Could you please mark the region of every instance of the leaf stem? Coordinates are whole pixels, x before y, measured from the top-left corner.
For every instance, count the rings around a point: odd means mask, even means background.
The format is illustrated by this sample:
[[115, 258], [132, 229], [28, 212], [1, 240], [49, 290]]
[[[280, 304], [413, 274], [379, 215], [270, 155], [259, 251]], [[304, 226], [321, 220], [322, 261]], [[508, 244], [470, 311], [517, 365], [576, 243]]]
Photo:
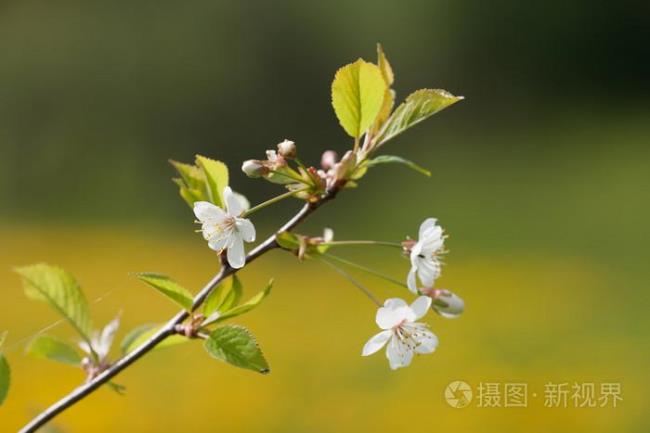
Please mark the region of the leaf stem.
[[321, 261], [329, 266], [355, 286], [375, 304], [380, 307], [383, 305], [381, 302], [371, 291], [342, 269], [322, 256], [318, 257]]
[[323, 254], [323, 256], [336, 261], [340, 263], [357, 269], [392, 283], [401, 287], [408, 288], [408, 286], [400, 281], [390, 276], [356, 263], [328, 253]]
[[257, 205], [251, 208], [247, 211], [242, 214], [242, 217], [246, 217], [268, 206], [280, 201], [284, 199], [292, 196], [297, 193], [305, 191], [308, 189], [307, 187], [292, 191], [287, 191], [287, 192], [272, 198]]
[[335, 246], [358, 245], [376, 245], [393, 247], [402, 249], [402, 245], [400, 243], [392, 242], [381, 241], [365, 240], [345, 240], [343, 241], [334, 241], [322, 243], [321, 245], [328, 246]]

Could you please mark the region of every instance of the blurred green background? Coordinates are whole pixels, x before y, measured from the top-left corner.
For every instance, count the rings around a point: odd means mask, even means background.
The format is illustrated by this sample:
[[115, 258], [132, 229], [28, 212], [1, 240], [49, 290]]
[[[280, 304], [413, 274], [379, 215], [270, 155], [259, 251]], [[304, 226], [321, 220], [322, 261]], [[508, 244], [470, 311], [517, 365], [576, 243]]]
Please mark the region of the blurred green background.
[[[190, 161], [197, 152], [226, 161], [231, 168], [232, 186], [255, 202], [278, 193], [274, 186], [248, 179], [237, 170], [243, 159], [257, 158], [284, 138], [295, 139], [302, 158], [316, 164], [323, 149], [346, 150], [350, 145], [330, 107], [329, 85], [336, 69], [360, 56], [373, 61], [375, 43], [381, 40], [396, 72], [399, 99], [420, 87], [442, 87], [467, 99], [400, 137], [384, 151], [413, 159], [433, 171], [430, 179], [398, 167], [379, 168], [308, 221], [302, 230], [316, 234], [329, 225], [339, 238], [398, 240], [415, 233], [423, 218], [436, 215], [451, 236], [441, 285], [463, 295], [468, 308], [461, 320], [429, 319], [442, 344], [434, 355], [416, 359], [410, 368], [391, 373], [382, 354], [362, 359], [358, 352], [375, 330], [373, 306], [352, 287], [317, 263], [298, 264], [288, 255], [274, 252], [242, 274], [248, 295], [257, 292], [271, 275], [277, 279], [273, 294], [260, 309], [240, 320], [255, 332], [271, 363], [272, 374], [264, 377], [210, 360], [197, 344], [160, 350], [126, 371], [118, 380], [129, 388], [124, 398], [102, 389], [56, 420], [57, 431], [262, 432], [457, 431], [647, 432], [649, 386], [648, 252], [650, 205], [650, 84], [650, 5], [640, 1], [328, 1], [227, 2], [223, 1], [4, 1], [0, 3], [0, 281], [4, 295], [0, 310], [0, 328], [11, 331], [5, 350], [15, 372], [10, 397], [0, 409], [0, 431], [11, 431], [84, 380], [80, 372], [23, 356], [28, 338], [57, 319], [45, 306], [26, 301], [12, 266], [41, 261], [59, 264], [78, 276], [91, 300], [97, 326], [121, 311], [125, 328], [170, 317], [175, 308], [128, 275], [138, 271], [164, 271], [197, 291], [216, 270], [217, 260], [194, 230], [192, 214], [177, 196], [167, 158]], [[529, 383], [528, 408], [450, 408], [443, 399], [444, 386], [452, 381]], [[617, 408], [544, 408], [543, 393], [546, 382], [621, 382], [623, 400]], [[391, 251], [349, 249], [339, 253], [402, 278], [409, 264]], [[299, 203], [285, 203], [254, 218], [261, 237], [293, 212]], [[409, 295], [378, 280], [362, 277], [381, 297]], [[73, 337], [63, 325], [49, 330], [49, 334]]]

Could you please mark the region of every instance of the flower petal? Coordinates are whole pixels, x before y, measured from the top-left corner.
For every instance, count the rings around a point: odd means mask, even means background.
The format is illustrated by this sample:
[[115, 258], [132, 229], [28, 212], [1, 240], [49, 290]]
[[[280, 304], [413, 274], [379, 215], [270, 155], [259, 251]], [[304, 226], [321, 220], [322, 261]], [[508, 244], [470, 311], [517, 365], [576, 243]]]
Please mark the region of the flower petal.
[[413, 350], [411, 349], [398, 338], [393, 337], [388, 344], [386, 351], [386, 355], [389, 361], [390, 368], [394, 370], [400, 368], [410, 365], [411, 361], [413, 357]]
[[193, 206], [194, 213], [198, 220], [202, 222], [211, 222], [215, 223], [221, 221], [225, 216], [223, 210], [217, 206], [209, 202], [204, 201], [194, 202], [194, 208]]
[[237, 199], [241, 207], [244, 212], [249, 210], [250, 208], [250, 203], [248, 199], [242, 194], [241, 193], [233, 192], [234, 197]]
[[416, 294], [418, 293], [417, 286], [416, 276], [417, 268], [416, 266], [413, 266], [410, 270], [407, 277], [407, 285], [410, 291]]
[[244, 210], [241, 202], [237, 198], [230, 187], [225, 187], [223, 193], [223, 197], [225, 202], [228, 215], [238, 217]]
[[420, 332], [422, 333], [417, 340], [419, 344], [415, 347], [415, 352], [419, 354], [426, 354], [431, 353], [435, 351], [437, 347], [439, 342], [437, 336], [427, 329]]
[[421, 240], [431, 236], [430, 235], [435, 228], [436, 227], [437, 219], [435, 218], [427, 218], [421, 225], [419, 229], [418, 239]]
[[376, 322], [379, 327], [383, 329], [390, 329], [404, 321], [414, 321], [414, 313], [408, 306], [404, 300], [397, 298], [392, 298], [385, 301], [384, 306], [379, 308], [376, 314]]
[[385, 330], [380, 332], [369, 339], [362, 349], [362, 356], [368, 356], [375, 353], [383, 347], [390, 338], [393, 332], [389, 330]]
[[228, 248], [227, 252], [227, 256], [228, 262], [230, 266], [236, 269], [243, 267], [245, 263], [245, 254], [243, 240], [239, 235], [233, 234], [231, 238], [231, 244]]
[[250, 220], [241, 218], [237, 218], [236, 223], [238, 229], [244, 241], [249, 242], [254, 242], [256, 235], [256, 231], [254, 226]]
[[411, 305], [410, 307], [413, 312], [415, 316], [414, 320], [417, 320], [425, 316], [431, 306], [432, 300], [429, 296], [419, 296]]
[[213, 237], [209, 239], [208, 244], [209, 248], [215, 251], [220, 252], [224, 249], [228, 247], [230, 242], [231, 238], [227, 237]]

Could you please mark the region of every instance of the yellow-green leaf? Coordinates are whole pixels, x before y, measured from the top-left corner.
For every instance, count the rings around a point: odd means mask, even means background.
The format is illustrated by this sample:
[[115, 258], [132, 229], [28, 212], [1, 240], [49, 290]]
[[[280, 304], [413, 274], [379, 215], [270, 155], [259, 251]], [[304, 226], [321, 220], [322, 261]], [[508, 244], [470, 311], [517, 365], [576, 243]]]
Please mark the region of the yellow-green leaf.
[[164, 275], [153, 273], [137, 273], [136, 277], [149, 285], [159, 292], [175, 302], [183, 308], [190, 311], [192, 307], [193, 299], [192, 294], [186, 289], [170, 278]]
[[200, 155], [196, 155], [196, 163], [204, 172], [210, 197], [210, 201], [219, 207], [224, 208], [223, 191], [229, 182], [229, 175], [227, 166], [223, 162], [215, 160]]
[[[247, 302], [229, 309], [219, 310], [215, 312], [213, 316], [208, 318], [204, 323], [204, 325], [221, 322], [221, 321], [241, 315], [257, 307], [266, 296], [270, 293], [273, 283], [273, 279], [271, 279], [263, 291], [260, 292], [251, 298]], [[219, 312], [223, 310], [223, 313]]]
[[52, 307], [76, 329], [85, 340], [90, 340], [91, 320], [87, 301], [76, 280], [69, 273], [58, 267], [41, 263], [14, 269], [22, 278], [26, 294], [30, 299], [46, 302]]
[[216, 312], [223, 312], [232, 308], [238, 304], [243, 293], [243, 287], [240, 279], [235, 274], [231, 277], [223, 281], [214, 289], [210, 292], [203, 305], [203, 314], [208, 317]]
[[415, 125], [434, 114], [463, 99], [463, 96], [455, 96], [445, 90], [437, 89], [421, 89], [409, 95], [403, 103], [398, 106], [379, 132], [376, 139], [377, 147], [393, 138], [407, 129]]
[[79, 366], [81, 362], [81, 358], [77, 351], [67, 343], [52, 337], [45, 335], [40, 335], [30, 341], [26, 351], [26, 353], [34, 357], [50, 360], [73, 366]]
[[348, 135], [358, 139], [373, 124], [382, 106], [387, 85], [378, 66], [360, 59], [355, 62], [340, 68], [336, 74], [332, 86], [332, 104], [341, 125]]
[[383, 50], [382, 44], [378, 43], [377, 45], [378, 65], [384, 79], [386, 83], [389, 87], [394, 83], [394, 73], [390, 64]]

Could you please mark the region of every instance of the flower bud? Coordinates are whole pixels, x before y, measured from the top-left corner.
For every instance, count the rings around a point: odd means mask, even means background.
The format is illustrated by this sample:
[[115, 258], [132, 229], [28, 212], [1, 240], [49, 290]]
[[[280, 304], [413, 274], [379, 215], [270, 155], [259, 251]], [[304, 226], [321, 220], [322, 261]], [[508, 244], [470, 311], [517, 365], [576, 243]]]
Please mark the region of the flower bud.
[[326, 171], [332, 168], [333, 168], [337, 161], [338, 156], [336, 152], [332, 150], [328, 150], [323, 153], [321, 159], [321, 164], [322, 168]]
[[295, 158], [297, 154], [295, 143], [292, 141], [286, 139], [277, 145], [278, 152], [282, 157], [290, 159]]
[[257, 178], [266, 175], [268, 172], [268, 168], [263, 165], [260, 161], [251, 159], [246, 161], [242, 165], [242, 171], [249, 177], [253, 178]]
[[356, 167], [357, 161], [356, 154], [352, 151], [348, 151], [343, 157], [340, 162], [337, 163], [334, 168], [334, 176], [337, 181], [346, 180], [352, 173]]
[[457, 318], [464, 312], [464, 301], [457, 295], [450, 291], [442, 289], [420, 289], [421, 292], [433, 299], [432, 309], [445, 318]]

